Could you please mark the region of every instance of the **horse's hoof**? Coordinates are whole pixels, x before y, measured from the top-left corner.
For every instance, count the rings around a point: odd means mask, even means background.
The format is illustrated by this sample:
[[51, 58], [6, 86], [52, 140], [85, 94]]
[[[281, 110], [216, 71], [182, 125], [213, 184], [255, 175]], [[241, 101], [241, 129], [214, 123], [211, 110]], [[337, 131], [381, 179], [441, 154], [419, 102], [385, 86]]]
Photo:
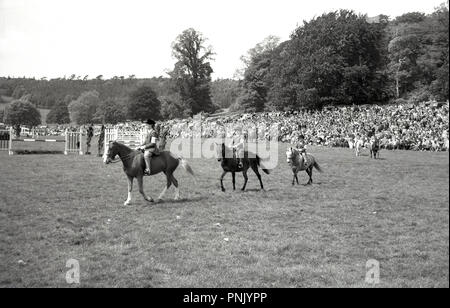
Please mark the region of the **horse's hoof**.
[[220, 190], [223, 192], [227, 191], [223, 188]]
[[152, 198], [148, 199], [144, 199], [148, 202], [153, 203], [154, 201], [154, 199]]
[[127, 206], [131, 203], [129, 201], [125, 201], [127, 202], [123, 202], [125, 203], [122, 205]]

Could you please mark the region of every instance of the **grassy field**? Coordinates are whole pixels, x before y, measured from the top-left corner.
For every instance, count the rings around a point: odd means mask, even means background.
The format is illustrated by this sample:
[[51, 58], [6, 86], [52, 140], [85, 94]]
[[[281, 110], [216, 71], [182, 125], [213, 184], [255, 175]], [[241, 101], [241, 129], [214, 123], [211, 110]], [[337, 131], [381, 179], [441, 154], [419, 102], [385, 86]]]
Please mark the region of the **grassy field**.
[[[175, 174], [180, 183], [182, 201], [172, 202], [174, 190], [169, 189], [164, 203], [150, 204], [145, 202], [135, 190], [131, 206], [123, 206], [127, 188], [121, 164], [103, 165], [101, 159], [93, 156], [36, 155], [8, 156], [0, 152], [0, 287], [65, 287], [66, 261], [72, 258], [80, 261], [82, 287], [365, 287], [366, 261], [373, 258], [380, 262], [380, 287], [449, 287], [449, 153], [426, 153], [402, 151], [382, 151], [382, 160], [371, 160], [366, 156], [355, 158], [349, 149], [316, 148], [310, 149], [326, 172], [314, 175], [315, 184], [311, 186], [291, 186], [291, 172], [285, 162], [284, 148], [280, 149], [279, 167], [269, 175], [262, 174], [267, 191], [261, 192], [255, 175], [250, 172], [247, 192], [231, 191], [231, 175], [226, 178], [227, 193], [222, 193], [219, 188], [220, 164], [215, 160], [189, 160], [196, 174], [196, 183], [181, 168]], [[164, 186], [164, 175], [145, 179], [145, 191], [156, 199]], [[306, 173], [302, 173], [300, 179], [304, 184], [307, 180]], [[243, 178], [237, 175], [238, 186], [242, 186]]]

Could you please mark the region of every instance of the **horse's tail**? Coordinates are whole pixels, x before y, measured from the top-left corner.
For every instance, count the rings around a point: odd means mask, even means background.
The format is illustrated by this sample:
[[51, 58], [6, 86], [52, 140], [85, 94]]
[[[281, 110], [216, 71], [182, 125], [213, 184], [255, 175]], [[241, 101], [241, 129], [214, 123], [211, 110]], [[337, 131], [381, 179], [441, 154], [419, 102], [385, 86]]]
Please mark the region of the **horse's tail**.
[[266, 174], [270, 174], [270, 170], [265, 168], [264, 167], [262, 163], [261, 164], [261, 159], [257, 154], [256, 157], [257, 165], [260, 166], [264, 173], [265, 172]]
[[317, 162], [318, 161], [314, 161], [313, 165], [314, 167], [317, 171], [322, 173], [323, 171], [320, 166]]
[[195, 177], [195, 175], [193, 171], [193, 170], [189, 164], [184, 158], [180, 157], [177, 159], [179, 160], [181, 165], [186, 172], [192, 176]]

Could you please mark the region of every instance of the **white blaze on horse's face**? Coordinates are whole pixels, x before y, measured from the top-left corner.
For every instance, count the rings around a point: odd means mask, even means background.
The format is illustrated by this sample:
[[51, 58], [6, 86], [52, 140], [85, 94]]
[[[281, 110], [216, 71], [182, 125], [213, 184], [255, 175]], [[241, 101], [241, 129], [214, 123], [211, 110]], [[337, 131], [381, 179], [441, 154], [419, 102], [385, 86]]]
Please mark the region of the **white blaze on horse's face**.
[[288, 163], [290, 163], [292, 160], [292, 156], [293, 154], [291, 150], [289, 150], [286, 152], [287, 162]]
[[108, 153], [109, 155], [109, 145], [106, 145], [105, 148], [103, 156], [103, 161], [105, 164], [109, 164], [111, 162], [111, 158], [110, 160]]

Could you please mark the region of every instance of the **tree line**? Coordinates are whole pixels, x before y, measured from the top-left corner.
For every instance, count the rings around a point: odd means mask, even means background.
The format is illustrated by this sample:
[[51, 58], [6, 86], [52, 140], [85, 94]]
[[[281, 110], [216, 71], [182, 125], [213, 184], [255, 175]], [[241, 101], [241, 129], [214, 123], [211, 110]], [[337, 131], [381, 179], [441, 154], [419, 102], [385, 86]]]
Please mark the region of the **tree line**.
[[0, 95], [9, 96], [22, 103], [27, 102], [35, 107], [51, 109], [47, 118], [47, 123], [115, 123], [127, 120], [139, 120], [147, 118], [166, 119], [189, 117], [200, 112], [211, 113], [218, 109], [230, 107], [235, 110], [254, 112], [266, 110], [291, 110], [305, 108], [319, 108], [329, 105], [367, 104], [393, 102], [415, 102], [433, 99], [438, 100], [448, 100], [449, 55], [448, 51], [449, 11], [447, 2], [428, 15], [418, 12], [407, 13], [392, 20], [383, 15], [372, 18], [346, 10], [326, 13], [300, 25], [292, 33], [289, 40], [282, 42], [276, 37], [270, 36], [250, 50], [242, 58], [243, 68], [238, 73], [240, 80], [224, 79], [211, 81], [212, 65], [214, 54], [212, 47], [207, 45], [207, 39], [199, 32], [193, 29], [184, 30], [172, 43], [172, 56], [177, 60], [168, 78], [162, 77], [139, 79], [134, 76], [117, 76], [105, 80], [102, 75], [92, 78], [74, 75], [50, 80], [29, 78], [0, 78]]
[[449, 12], [447, 3], [438, 7], [430, 16], [418, 12], [408, 13], [391, 20], [386, 16], [382, 15], [372, 18], [346, 10], [327, 13], [306, 22], [294, 30], [289, 40], [281, 43], [274, 37], [269, 37], [249, 51], [243, 59], [244, 65], [242, 85], [243, 91], [232, 108], [248, 111], [277, 110], [289, 110], [303, 108], [320, 108], [326, 105], [366, 104], [392, 102], [415, 102], [433, 99], [443, 101], [448, 100], [449, 92]]

